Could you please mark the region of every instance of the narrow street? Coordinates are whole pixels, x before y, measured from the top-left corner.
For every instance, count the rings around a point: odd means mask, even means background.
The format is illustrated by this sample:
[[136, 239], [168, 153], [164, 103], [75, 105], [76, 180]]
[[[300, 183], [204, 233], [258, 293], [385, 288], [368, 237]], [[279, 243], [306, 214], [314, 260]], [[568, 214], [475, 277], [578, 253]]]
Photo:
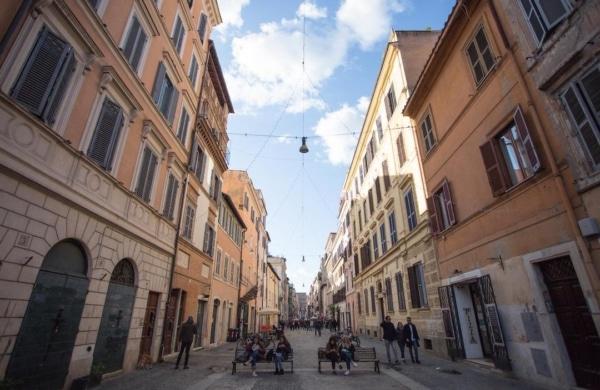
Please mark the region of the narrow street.
[[296, 330], [286, 332], [294, 350], [294, 374], [289, 373], [289, 365], [285, 364], [286, 373], [282, 376], [273, 376], [273, 365], [258, 364], [258, 377], [252, 377], [250, 369], [239, 364], [237, 374], [231, 375], [232, 361], [235, 344], [229, 343], [210, 350], [202, 350], [190, 353], [190, 370], [173, 370], [175, 357], [168, 357], [164, 363], [158, 364], [147, 370], [138, 370], [110, 379], [104, 380], [99, 390], [160, 389], [200, 390], [205, 389], [252, 389], [256, 390], [269, 389], [303, 390], [318, 389], [370, 389], [375, 382], [378, 390], [397, 389], [538, 389], [519, 380], [513, 379], [499, 371], [479, 367], [466, 362], [456, 363], [435, 357], [422, 351], [421, 365], [405, 364], [390, 369], [387, 365], [384, 344], [372, 338], [361, 337], [361, 346], [375, 347], [381, 363], [381, 374], [373, 373], [373, 363], [358, 363], [358, 367], [353, 369], [350, 376], [343, 376], [343, 370], [338, 370], [338, 375], [332, 375], [329, 365], [322, 364], [323, 374], [317, 372], [317, 348], [325, 345], [330, 332], [324, 331], [321, 337], [315, 336], [313, 331]]

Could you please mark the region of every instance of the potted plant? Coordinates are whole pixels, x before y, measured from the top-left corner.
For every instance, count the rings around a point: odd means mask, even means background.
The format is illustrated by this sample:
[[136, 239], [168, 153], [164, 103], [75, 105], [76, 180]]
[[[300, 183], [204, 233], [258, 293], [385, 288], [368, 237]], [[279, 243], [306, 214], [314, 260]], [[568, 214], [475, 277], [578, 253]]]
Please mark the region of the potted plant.
[[97, 386], [101, 383], [102, 379], [102, 376], [105, 370], [105, 366], [101, 363], [94, 363], [91, 368], [91, 371], [89, 377], [89, 386]]

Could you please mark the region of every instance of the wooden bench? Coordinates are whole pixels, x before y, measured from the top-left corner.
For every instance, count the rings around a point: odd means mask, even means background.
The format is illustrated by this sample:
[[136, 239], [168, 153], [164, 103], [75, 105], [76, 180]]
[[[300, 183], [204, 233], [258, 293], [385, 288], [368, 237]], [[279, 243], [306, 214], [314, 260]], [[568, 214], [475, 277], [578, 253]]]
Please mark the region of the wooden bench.
[[[374, 372], [381, 374], [380, 373], [379, 360], [377, 359], [376, 354], [375, 348], [361, 347], [356, 347], [354, 353], [354, 362], [361, 362], [374, 363]], [[329, 363], [332, 361], [327, 358], [325, 348], [318, 348], [318, 372], [321, 373], [321, 363]]]
[[[238, 360], [237, 361], [237, 357], [240, 356], [239, 349], [238, 351], [239, 345], [235, 352], [234, 359], [232, 362], [232, 376], [237, 372], [237, 365], [245, 363]], [[293, 350], [287, 355], [287, 359], [282, 360], [282, 364], [289, 363], [291, 367], [291, 373], [294, 373]], [[256, 363], [257, 365], [262, 364], [269, 364], [273, 366], [275, 364], [273, 359], [269, 360], [265, 358], [257, 361]], [[242, 356], [247, 356], [246, 354]], [[269, 351], [269, 349], [266, 350]]]

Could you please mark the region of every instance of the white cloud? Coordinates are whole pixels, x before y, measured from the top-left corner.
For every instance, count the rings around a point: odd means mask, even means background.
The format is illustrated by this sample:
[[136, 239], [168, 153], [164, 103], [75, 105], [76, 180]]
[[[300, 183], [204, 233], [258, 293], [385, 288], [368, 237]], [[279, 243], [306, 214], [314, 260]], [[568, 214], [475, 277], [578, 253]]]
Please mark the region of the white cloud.
[[221, 24], [214, 29], [222, 36], [223, 40], [227, 33], [232, 27], [237, 28], [242, 28], [244, 21], [241, 14], [242, 13], [242, 9], [250, 3], [250, 0], [219, 0], [219, 9], [223, 20]]
[[278, 137], [276, 139], [277, 142], [283, 144], [291, 144], [293, 140], [293, 138], [291, 138], [289, 133], [285, 133]]
[[327, 9], [324, 7], [320, 8], [312, 2], [308, 1], [303, 1], [305, 2], [301, 3], [296, 13], [299, 18], [304, 17], [308, 19], [316, 19], [325, 18], [327, 15]]
[[345, 104], [342, 107], [335, 111], [328, 112], [321, 118], [313, 129], [316, 134], [321, 137], [330, 163], [334, 165], [346, 165], [350, 163], [352, 159], [353, 152], [355, 148], [358, 135], [335, 135], [342, 133], [354, 132], [358, 133], [361, 129], [364, 115], [368, 105], [369, 99], [364, 96], [358, 99], [356, 105], [352, 106]]

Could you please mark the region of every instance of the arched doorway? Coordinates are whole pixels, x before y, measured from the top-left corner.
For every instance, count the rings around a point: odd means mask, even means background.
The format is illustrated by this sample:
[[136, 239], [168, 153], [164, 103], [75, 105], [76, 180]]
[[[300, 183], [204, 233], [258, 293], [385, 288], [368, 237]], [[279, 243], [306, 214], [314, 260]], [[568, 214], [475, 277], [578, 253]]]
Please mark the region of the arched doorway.
[[59, 389], [63, 387], [69, 368], [72, 353], [79, 326], [89, 282], [87, 278], [87, 261], [85, 253], [79, 243], [73, 240], [65, 240], [54, 245], [45, 256], [36, 280], [7, 369], [6, 377], [19, 382], [22, 389]]
[[129, 330], [135, 296], [135, 272], [132, 263], [126, 259], [122, 259], [115, 267], [111, 276], [95, 347], [93, 363], [99, 371], [106, 373], [116, 371], [122, 368], [123, 359], [128, 337]]
[[217, 322], [220, 303], [219, 299], [215, 299], [214, 302], [212, 317], [211, 331], [210, 340], [210, 344], [211, 344], [215, 343], [216, 337]]

